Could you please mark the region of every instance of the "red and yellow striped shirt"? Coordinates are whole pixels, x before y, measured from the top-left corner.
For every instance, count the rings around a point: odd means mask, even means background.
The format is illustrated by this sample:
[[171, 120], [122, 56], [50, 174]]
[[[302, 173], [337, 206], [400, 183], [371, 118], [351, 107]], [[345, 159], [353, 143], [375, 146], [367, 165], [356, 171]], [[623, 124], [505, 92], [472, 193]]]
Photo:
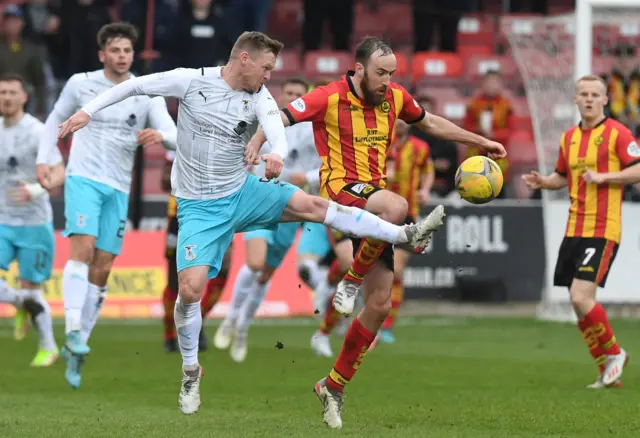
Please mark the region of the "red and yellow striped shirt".
[[409, 204], [408, 213], [414, 219], [418, 217], [419, 213], [418, 191], [420, 187], [421, 177], [426, 174], [434, 172], [433, 164], [430, 157], [430, 150], [428, 144], [414, 136], [409, 136], [408, 140], [403, 144], [395, 144], [390, 148], [389, 159], [389, 167], [393, 166], [393, 172], [389, 172], [389, 176], [390, 190], [405, 198]]
[[621, 234], [621, 211], [623, 192], [623, 186], [619, 184], [587, 184], [581, 176], [587, 168], [600, 173], [617, 172], [640, 161], [640, 149], [630, 131], [623, 125], [607, 117], [593, 129], [582, 129], [578, 126], [573, 127], [565, 132], [561, 137], [559, 154], [555, 172], [566, 177], [571, 201], [569, 218], [566, 230], [566, 237], [600, 237], [619, 243]]
[[420, 106], [402, 86], [392, 82], [388, 88], [383, 102], [375, 107], [368, 105], [355, 91], [351, 78], [354, 72], [349, 72], [342, 79], [325, 86], [319, 87], [288, 105], [284, 111], [290, 119], [291, 124], [307, 121], [313, 122], [315, 144], [322, 161], [320, 176], [320, 196], [332, 199], [349, 183], [367, 183], [381, 187], [386, 187], [386, 163], [387, 151], [392, 138], [395, 121], [399, 118], [409, 123], [416, 123], [424, 118], [425, 112]]

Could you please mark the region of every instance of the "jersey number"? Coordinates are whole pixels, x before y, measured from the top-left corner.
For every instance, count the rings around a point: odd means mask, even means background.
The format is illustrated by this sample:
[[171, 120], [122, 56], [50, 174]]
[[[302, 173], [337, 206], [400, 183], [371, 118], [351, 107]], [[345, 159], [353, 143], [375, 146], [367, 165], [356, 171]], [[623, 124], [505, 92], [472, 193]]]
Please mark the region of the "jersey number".
[[126, 224], [126, 221], [121, 219], [119, 227], [117, 231], [116, 236], [119, 238], [123, 238]]
[[596, 249], [592, 247], [590, 247], [585, 249], [585, 256], [582, 263], [583, 266], [588, 264], [591, 259], [594, 255], [596, 251]]

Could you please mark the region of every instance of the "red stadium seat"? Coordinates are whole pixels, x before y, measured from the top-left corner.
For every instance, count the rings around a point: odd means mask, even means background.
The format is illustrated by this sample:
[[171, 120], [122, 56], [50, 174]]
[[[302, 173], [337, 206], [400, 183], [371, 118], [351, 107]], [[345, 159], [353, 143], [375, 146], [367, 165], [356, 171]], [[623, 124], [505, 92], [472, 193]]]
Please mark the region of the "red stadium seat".
[[501, 56], [496, 55], [492, 56], [473, 56], [467, 60], [466, 69], [467, 75], [471, 80], [481, 78], [487, 71], [497, 71], [501, 72], [505, 79], [508, 80], [518, 77], [518, 70], [512, 58], [508, 56]]
[[465, 117], [467, 104], [467, 99], [460, 97], [452, 97], [436, 101], [436, 114], [448, 119], [456, 123], [461, 123]]
[[301, 72], [301, 63], [299, 51], [286, 50], [281, 52], [277, 58], [275, 67], [273, 74], [274, 79], [283, 78], [294, 76], [299, 76]]
[[354, 62], [353, 55], [348, 52], [311, 51], [305, 55], [304, 64], [304, 69], [308, 77], [312, 80], [319, 77], [331, 77], [336, 78], [341, 76], [354, 67]]
[[458, 87], [438, 87], [422, 86], [417, 88], [416, 95], [426, 95], [432, 97], [436, 102], [440, 102], [448, 100], [452, 100], [464, 99]]
[[459, 22], [458, 29], [458, 51], [464, 59], [463, 53], [470, 55], [474, 53], [479, 54], [487, 55], [493, 53], [493, 47], [495, 43], [496, 25], [492, 18], [481, 15], [464, 16]]
[[450, 53], [426, 52], [418, 52], [413, 56], [412, 67], [412, 74], [414, 82], [428, 81], [431, 85], [457, 82], [462, 77], [464, 70], [463, 63], [458, 54]]
[[532, 14], [505, 14], [500, 16], [498, 27], [497, 39], [496, 44], [506, 51], [509, 51], [509, 43], [506, 37], [506, 33], [533, 34], [537, 31], [542, 31], [545, 29], [536, 28], [534, 19], [542, 17], [540, 15]]
[[380, 27], [374, 35], [378, 35], [384, 33], [388, 36], [393, 46], [396, 47], [413, 43], [414, 27], [412, 17], [412, 5], [408, 3], [385, 1], [380, 3], [379, 11]]

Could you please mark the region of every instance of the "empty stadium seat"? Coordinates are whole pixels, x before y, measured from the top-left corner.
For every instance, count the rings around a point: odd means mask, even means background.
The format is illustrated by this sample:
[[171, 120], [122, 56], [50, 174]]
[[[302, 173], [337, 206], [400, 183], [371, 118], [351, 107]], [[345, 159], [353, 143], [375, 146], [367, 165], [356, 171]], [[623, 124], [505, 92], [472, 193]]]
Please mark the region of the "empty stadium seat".
[[520, 166], [528, 166], [537, 164], [537, 155], [535, 145], [531, 133], [525, 130], [518, 130], [513, 133], [509, 140], [509, 144], [507, 145], [507, 149], [510, 159], [511, 164], [515, 167]]
[[448, 119], [456, 123], [461, 123], [465, 117], [467, 104], [468, 99], [460, 97], [452, 97], [436, 101], [436, 114]]
[[485, 56], [479, 55], [468, 58], [466, 62], [466, 73], [469, 78], [473, 80], [481, 77], [489, 71], [499, 71], [507, 81], [518, 77], [518, 70], [513, 59], [509, 56], [498, 56], [500, 55]]
[[458, 54], [450, 53], [426, 52], [418, 52], [414, 54], [412, 65], [412, 74], [414, 82], [417, 86], [421, 83], [427, 83], [430, 85], [438, 85], [445, 84], [454, 85], [459, 83], [464, 72], [464, 68], [462, 60]]
[[393, 80], [402, 84], [406, 86], [410, 85], [411, 76], [410, 61], [410, 57], [406, 53], [397, 51], [395, 53], [397, 62], [396, 71], [394, 75]]
[[353, 55], [348, 52], [310, 51], [305, 55], [304, 64], [304, 69], [309, 79], [313, 80], [322, 77], [329, 77], [336, 78], [341, 76], [354, 67]]
[[458, 30], [458, 52], [463, 58], [467, 55], [477, 54], [488, 55], [493, 53], [493, 48], [495, 43], [496, 27], [495, 22], [492, 18], [482, 15], [470, 15], [464, 17], [459, 21]]
[[385, 30], [374, 33], [375, 36], [383, 33], [389, 38], [394, 48], [413, 43], [414, 29], [412, 15], [412, 7], [410, 3], [395, 2], [387, 1], [380, 2], [379, 11], [380, 24]]
[[301, 64], [300, 55], [298, 51], [286, 50], [279, 54], [276, 60], [275, 68], [273, 71], [273, 78], [277, 80], [293, 76], [300, 76], [302, 67]]

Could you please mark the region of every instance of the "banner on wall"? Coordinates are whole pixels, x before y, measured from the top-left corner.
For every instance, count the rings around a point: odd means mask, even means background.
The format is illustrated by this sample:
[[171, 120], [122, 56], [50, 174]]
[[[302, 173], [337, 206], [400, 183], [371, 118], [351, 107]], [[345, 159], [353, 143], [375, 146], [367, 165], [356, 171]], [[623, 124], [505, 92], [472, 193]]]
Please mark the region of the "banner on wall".
[[[160, 231], [132, 231], [125, 235], [122, 253], [116, 260], [108, 284], [109, 290], [101, 315], [108, 318], [158, 318], [163, 316], [162, 294], [166, 284], [166, 260], [164, 256], [165, 234]], [[269, 316], [276, 317], [302, 315], [311, 315], [313, 311], [310, 292], [297, 275], [295, 251], [291, 251], [284, 260], [282, 267], [274, 276], [270, 290], [258, 312], [258, 316]], [[52, 309], [53, 316], [63, 316], [62, 282], [61, 277], [63, 268], [69, 256], [69, 240], [56, 233], [56, 248], [52, 278], [44, 284], [43, 291]], [[245, 258], [245, 246], [241, 235], [236, 235], [234, 242], [232, 264], [229, 280], [219, 303], [211, 313], [209, 317], [221, 317], [226, 313], [230, 300], [235, 277]], [[19, 287], [17, 267], [14, 263], [8, 272], [4, 274], [11, 287]], [[0, 304], [0, 317], [10, 317], [16, 312], [11, 305]]]
[[[474, 297], [474, 290], [487, 289], [502, 289], [505, 293], [498, 299], [498, 293], [481, 301], [539, 301], [544, 282], [545, 263], [544, 229], [541, 204], [537, 202], [496, 201], [483, 206], [471, 206], [467, 204], [454, 204], [446, 207], [445, 227], [434, 235], [426, 256], [413, 256], [405, 273], [406, 298], [416, 299], [477, 300], [478, 296]], [[465, 289], [469, 290], [465, 298], [461, 297]]]
[[[640, 299], [640, 294], [638, 290], [638, 262], [640, 258], [640, 228], [637, 224], [640, 217], [640, 204], [624, 202], [622, 208], [622, 235], [619, 249], [608, 276], [605, 289], [599, 292], [598, 299], [604, 303], [638, 303]], [[545, 221], [547, 261], [546, 279], [548, 286], [545, 301], [549, 302], [568, 303], [568, 294], [566, 288], [553, 286], [553, 276], [559, 249], [565, 233], [570, 204], [568, 200], [549, 201], [545, 215], [549, 220]]]

